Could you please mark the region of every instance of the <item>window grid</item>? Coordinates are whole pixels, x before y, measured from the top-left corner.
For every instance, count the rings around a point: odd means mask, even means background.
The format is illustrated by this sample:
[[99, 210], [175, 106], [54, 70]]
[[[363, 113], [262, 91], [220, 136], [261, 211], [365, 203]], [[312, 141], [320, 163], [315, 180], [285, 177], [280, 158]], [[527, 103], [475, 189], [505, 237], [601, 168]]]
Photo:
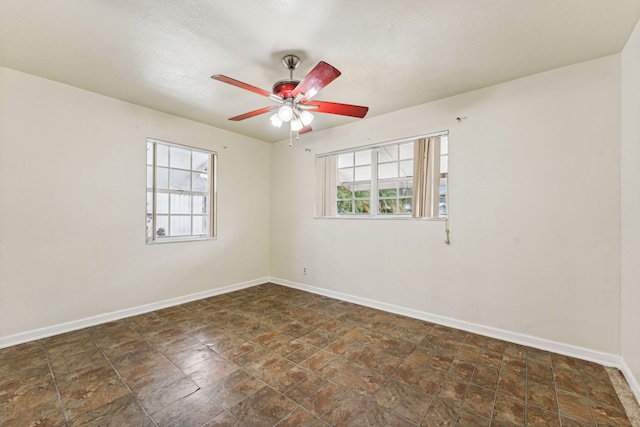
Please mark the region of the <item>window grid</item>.
[[[147, 243], [162, 241], [179, 241], [210, 237], [213, 226], [211, 219], [213, 207], [211, 202], [215, 176], [213, 170], [216, 154], [178, 145], [148, 139], [147, 144], [148, 155], [147, 160], [148, 173], [147, 196]], [[166, 164], [160, 165], [158, 147], [166, 150]], [[166, 180], [159, 186], [158, 171], [164, 171]], [[172, 159], [173, 154], [182, 152], [183, 159]], [[188, 155], [188, 164], [178, 165], [179, 161], [185, 163], [184, 155]], [[173, 171], [183, 172], [181, 179]], [[199, 163], [194, 165], [194, 159], [198, 155]]]
[[[340, 158], [337, 167], [338, 180], [337, 215], [398, 216], [411, 216], [413, 209], [413, 152], [414, 140], [405, 140], [371, 148], [340, 152], [338, 155], [344, 159], [348, 154], [354, 160], [356, 155], [365, 151], [371, 151], [371, 180], [340, 180], [341, 175], [345, 177], [345, 171], [350, 170], [347, 174], [355, 178], [357, 166], [353, 160], [348, 166], [340, 166]], [[448, 211], [448, 134], [439, 135], [441, 142], [440, 164], [441, 170], [439, 188], [439, 218], [447, 218]], [[379, 167], [396, 163], [394, 178], [379, 178]], [[363, 188], [368, 185], [368, 194], [364, 197], [357, 197], [355, 188]], [[391, 160], [380, 160], [380, 150], [385, 150]], [[389, 154], [389, 149], [395, 150], [395, 154]], [[400, 148], [404, 146], [404, 155]], [[372, 210], [371, 206], [379, 206]]]

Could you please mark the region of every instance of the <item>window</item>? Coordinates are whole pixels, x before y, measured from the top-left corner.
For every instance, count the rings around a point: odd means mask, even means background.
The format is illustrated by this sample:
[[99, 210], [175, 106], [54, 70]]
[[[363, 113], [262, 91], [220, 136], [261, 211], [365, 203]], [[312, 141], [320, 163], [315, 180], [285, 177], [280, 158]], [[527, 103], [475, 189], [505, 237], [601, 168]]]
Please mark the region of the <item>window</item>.
[[206, 151], [150, 139], [147, 139], [147, 199], [146, 242], [152, 243], [204, 239], [214, 236], [215, 184], [216, 154]]
[[448, 212], [447, 207], [447, 200], [448, 178], [448, 137], [441, 137], [440, 158], [440, 172], [439, 195], [439, 206], [438, 211], [440, 217], [446, 217]]
[[377, 175], [378, 205], [378, 214], [388, 215], [389, 214], [411, 214], [413, 210], [413, 182], [414, 166], [413, 162], [414, 152], [414, 142], [396, 144], [383, 146], [377, 149], [378, 160], [377, 165], [378, 171]]
[[413, 217], [442, 218], [447, 217], [448, 157], [448, 135], [444, 133], [355, 149], [321, 155], [316, 157], [316, 216], [328, 217], [339, 216]]
[[338, 178], [337, 197], [337, 212], [340, 214], [350, 214], [369, 213], [371, 204], [371, 187], [372, 165], [371, 149], [357, 152], [351, 152], [339, 155], [337, 159], [338, 163]]

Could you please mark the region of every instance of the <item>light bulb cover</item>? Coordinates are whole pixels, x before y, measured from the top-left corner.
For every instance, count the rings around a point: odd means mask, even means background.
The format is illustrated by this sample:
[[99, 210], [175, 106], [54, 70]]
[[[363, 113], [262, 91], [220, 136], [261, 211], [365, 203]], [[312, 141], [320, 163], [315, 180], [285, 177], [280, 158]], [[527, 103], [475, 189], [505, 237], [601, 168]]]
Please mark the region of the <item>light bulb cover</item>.
[[290, 121], [293, 117], [293, 110], [291, 106], [287, 105], [283, 105], [278, 111], [278, 118], [284, 122]]
[[296, 132], [302, 129], [303, 128], [303, 124], [300, 119], [296, 118], [296, 119], [291, 120], [291, 130]]
[[280, 118], [278, 114], [276, 113], [271, 116], [270, 119], [273, 125], [274, 126], [280, 128], [283, 122]]
[[306, 126], [310, 124], [313, 120], [314, 116], [309, 111], [305, 110], [303, 110], [299, 115], [300, 120], [304, 126]]

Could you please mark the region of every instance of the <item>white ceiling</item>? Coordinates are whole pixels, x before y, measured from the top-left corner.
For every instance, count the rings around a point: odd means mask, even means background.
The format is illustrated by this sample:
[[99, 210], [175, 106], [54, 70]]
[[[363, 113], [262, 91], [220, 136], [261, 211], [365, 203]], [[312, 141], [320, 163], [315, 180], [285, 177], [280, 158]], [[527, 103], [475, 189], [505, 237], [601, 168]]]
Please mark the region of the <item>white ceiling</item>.
[[[223, 74], [270, 91], [275, 81], [289, 77], [280, 60], [284, 54], [295, 53], [304, 60], [293, 76], [301, 79], [322, 59], [339, 69], [343, 74], [314, 99], [369, 106], [370, 117], [566, 65], [620, 52], [640, 15], [640, 0], [324, 0], [320, 1], [286, 0], [55, 0], [0, 0], [0, 65], [271, 142], [287, 138], [287, 130], [272, 127], [266, 114], [239, 122], [229, 122], [227, 118], [272, 104], [267, 98], [209, 79], [212, 74]], [[317, 113], [312, 127], [317, 130], [359, 120]]]

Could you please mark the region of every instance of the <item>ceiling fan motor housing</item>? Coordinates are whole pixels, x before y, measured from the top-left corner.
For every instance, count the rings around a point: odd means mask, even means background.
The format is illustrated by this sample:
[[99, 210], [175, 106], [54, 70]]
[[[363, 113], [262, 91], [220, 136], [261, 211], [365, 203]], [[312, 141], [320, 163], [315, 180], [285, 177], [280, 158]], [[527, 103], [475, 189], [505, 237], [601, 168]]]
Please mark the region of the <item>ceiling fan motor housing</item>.
[[293, 97], [292, 92], [299, 83], [299, 81], [295, 80], [280, 80], [274, 84], [273, 89], [273, 93], [280, 96], [284, 99]]

